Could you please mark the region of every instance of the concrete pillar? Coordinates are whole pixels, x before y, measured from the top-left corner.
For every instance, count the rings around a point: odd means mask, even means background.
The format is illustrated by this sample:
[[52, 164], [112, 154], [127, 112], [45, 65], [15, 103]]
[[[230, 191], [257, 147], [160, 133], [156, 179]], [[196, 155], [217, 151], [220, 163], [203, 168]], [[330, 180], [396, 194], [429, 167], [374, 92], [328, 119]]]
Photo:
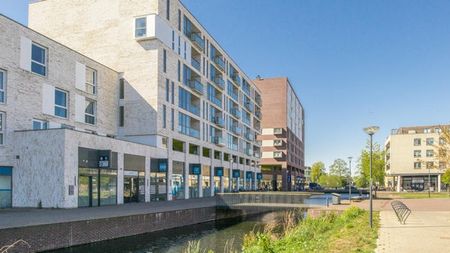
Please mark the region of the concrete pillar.
[[288, 173], [289, 173], [287, 168], [282, 168], [282, 188], [281, 186], [282, 191], [288, 191], [289, 184], [288, 181]]
[[118, 163], [117, 184], [117, 204], [123, 204], [124, 202], [124, 197], [123, 195], [124, 191], [123, 186], [124, 188], [124, 153], [118, 153], [117, 161]]
[[215, 171], [213, 166], [211, 164], [210, 169], [210, 190], [211, 194], [209, 195], [213, 196], [215, 195], [214, 190], [215, 192]]
[[171, 157], [168, 157], [167, 162], [167, 172], [166, 177], [167, 175], [166, 183], [167, 193], [166, 191], [167, 200], [169, 201], [173, 200], [172, 191], [172, 183], [173, 165], [173, 161]]
[[203, 175], [201, 174], [197, 176], [198, 178], [198, 186], [199, 198], [202, 198], [203, 196], [203, 188], [202, 190], [203, 184]]
[[437, 184], [438, 192], [441, 192], [441, 174], [438, 174], [437, 179]]
[[150, 194], [150, 164], [151, 158], [147, 156], [145, 158], [145, 202], [150, 202], [151, 197]]
[[244, 168], [243, 173], [244, 174], [243, 181], [243, 188], [244, 190], [248, 190], [247, 187], [247, 180], [246, 175], [246, 171]]
[[400, 192], [401, 190], [401, 176], [397, 176], [397, 192]]

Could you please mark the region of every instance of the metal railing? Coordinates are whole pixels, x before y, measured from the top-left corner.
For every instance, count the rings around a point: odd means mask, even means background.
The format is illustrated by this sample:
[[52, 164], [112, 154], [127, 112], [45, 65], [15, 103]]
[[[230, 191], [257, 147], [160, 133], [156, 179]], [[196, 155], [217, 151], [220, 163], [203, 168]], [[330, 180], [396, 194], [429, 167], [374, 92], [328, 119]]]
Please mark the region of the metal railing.
[[394, 201], [390, 203], [398, 219], [401, 224], [405, 224], [405, 223], [407, 219], [411, 213], [411, 211], [403, 202], [399, 201]]

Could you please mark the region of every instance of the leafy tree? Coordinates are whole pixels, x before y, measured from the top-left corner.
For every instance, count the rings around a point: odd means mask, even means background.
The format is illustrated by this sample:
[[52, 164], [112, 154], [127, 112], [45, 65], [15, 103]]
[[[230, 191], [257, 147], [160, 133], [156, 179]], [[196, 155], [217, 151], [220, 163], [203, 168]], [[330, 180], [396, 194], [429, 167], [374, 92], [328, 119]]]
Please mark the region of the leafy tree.
[[350, 176], [350, 172], [346, 162], [344, 160], [340, 159], [336, 159], [330, 167], [330, 175], [335, 175], [337, 176], [346, 178]]
[[[372, 166], [372, 177], [374, 185], [384, 185], [385, 169], [385, 152], [378, 143], [373, 143]], [[359, 176], [356, 182], [358, 187], [366, 187], [369, 185], [370, 175], [370, 144], [369, 142], [365, 149], [362, 150], [358, 166]]]
[[449, 195], [450, 195], [450, 169], [447, 169], [443, 175], [442, 175], [441, 179], [444, 184], [446, 184]]
[[321, 175], [325, 174], [325, 167], [324, 163], [319, 161], [314, 163], [311, 168], [311, 182], [317, 183], [318, 182]]
[[336, 175], [332, 175], [322, 174], [319, 179], [319, 183], [322, 187], [329, 188], [337, 188], [342, 186], [342, 182], [341, 177], [340, 177]]

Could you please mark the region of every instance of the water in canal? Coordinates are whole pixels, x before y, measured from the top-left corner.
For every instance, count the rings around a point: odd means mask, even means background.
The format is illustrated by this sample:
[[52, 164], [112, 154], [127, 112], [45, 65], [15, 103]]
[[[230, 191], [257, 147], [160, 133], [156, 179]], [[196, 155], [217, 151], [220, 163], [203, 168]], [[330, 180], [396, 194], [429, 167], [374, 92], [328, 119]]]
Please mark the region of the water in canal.
[[[151, 233], [101, 242], [53, 251], [53, 253], [102, 253], [106, 252], [117, 253], [175, 253], [182, 252], [187, 246], [189, 241], [200, 240], [202, 249], [211, 249], [218, 253], [222, 253], [226, 244], [231, 244], [235, 250], [240, 250], [243, 240], [243, 236], [247, 233], [253, 230], [261, 230], [264, 225], [275, 220], [284, 214], [282, 211], [278, 211], [250, 217], [239, 219], [217, 221]], [[331, 203], [331, 195], [326, 194], [324, 195], [317, 195], [305, 200], [305, 204], [318, 205], [326, 205], [327, 201]], [[342, 194], [342, 199], [348, 199], [348, 194]]]

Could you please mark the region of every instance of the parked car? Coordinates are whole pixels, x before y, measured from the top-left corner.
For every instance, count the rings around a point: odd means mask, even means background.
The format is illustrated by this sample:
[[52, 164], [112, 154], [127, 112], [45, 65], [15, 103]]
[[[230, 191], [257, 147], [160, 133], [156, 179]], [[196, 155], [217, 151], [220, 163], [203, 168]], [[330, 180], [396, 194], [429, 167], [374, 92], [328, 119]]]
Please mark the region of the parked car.
[[309, 191], [320, 191], [324, 189], [319, 185], [320, 184], [315, 183], [309, 183]]

